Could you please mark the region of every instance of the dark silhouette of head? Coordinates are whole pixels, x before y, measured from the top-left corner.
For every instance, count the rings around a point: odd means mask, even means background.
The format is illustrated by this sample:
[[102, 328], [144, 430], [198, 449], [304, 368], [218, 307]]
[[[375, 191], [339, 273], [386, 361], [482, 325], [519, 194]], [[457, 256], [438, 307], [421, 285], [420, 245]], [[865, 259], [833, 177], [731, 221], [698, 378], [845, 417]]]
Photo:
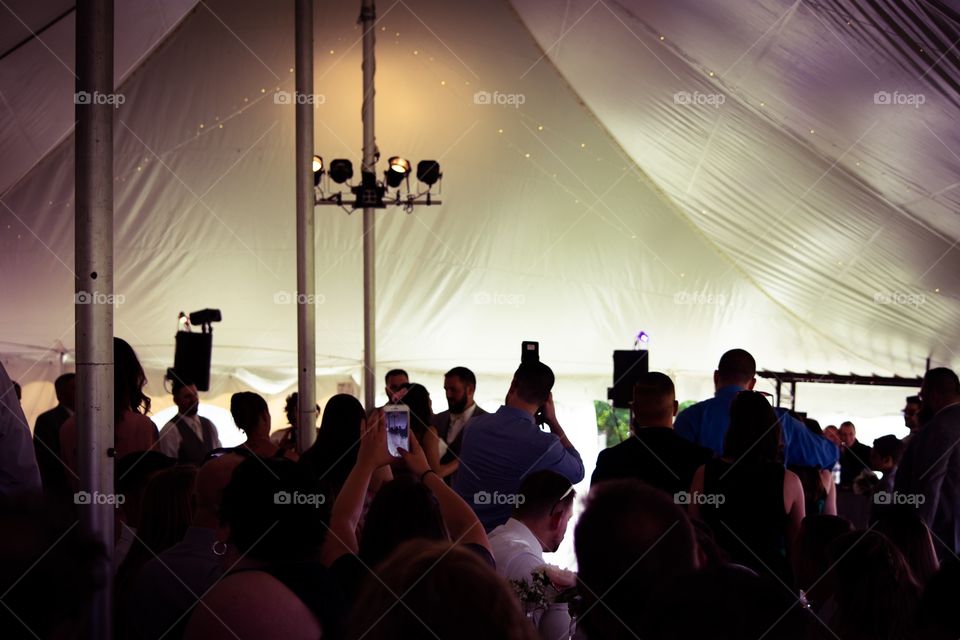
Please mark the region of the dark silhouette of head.
[[924, 407], [930, 410], [931, 417], [947, 406], [956, 402], [960, 402], [960, 382], [956, 373], [948, 368], [941, 367], [928, 370], [924, 376], [920, 397]]
[[236, 426], [244, 432], [248, 438], [257, 433], [258, 429], [262, 429], [266, 419], [266, 430], [269, 434], [269, 412], [266, 401], [258, 394], [251, 392], [239, 392], [232, 395], [231, 399], [230, 408]]
[[59, 404], [63, 405], [71, 410], [75, 410], [76, 382], [76, 377], [75, 373], [67, 373], [58, 377], [54, 384], [56, 396]]
[[665, 374], [654, 371], [640, 374], [633, 387], [632, 413], [633, 419], [632, 426], [634, 430], [644, 427], [672, 427], [673, 418], [677, 413], [678, 408], [673, 381]]
[[749, 389], [752, 389], [756, 381], [756, 362], [753, 356], [745, 350], [737, 348], [728, 351], [723, 354], [714, 375], [715, 388], [719, 389], [726, 386], [735, 385]]
[[507, 405], [511, 404], [511, 398], [526, 406], [540, 407], [547, 401], [555, 382], [555, 376], [550, 367], [539, 361], [523, 362], [515, 372], [507, 397]]
[[337, 494], [356, 463], [362, 423], [365, 417], [363, 405], [356, 398], [348, 394], [337, 394], [330, 399], [323, 414], [316, 441], [303, 455], [300, 461], [318, 481], [330, 489], [331, 494]]
[[323, 543], [329, 517], [329, 502], [306, 471], [291, 460], [279, 458], [248, 458], [234, 469], [229, 483], [223, 493], [221, 508], [221, 526], [229, 531], [228, 539], [240, 553], [264, 562], [273, 563], [303, 561], [315, 557]]
[[404, 369], [392, 369], [385, 374], [385, 391], [390, 403], [395, 403], [398, 399], [398, 395], [402, 390], [404, 385], [409, 383], [409, 375]]
[[930, 530], [915, 508], [909, 505], [885, 505], [876, 510], [876, 522], [873, 530], [883, 534], [901, 551], [918, 583], [922, 586], [937, 572], [939, 565], [933, 539]]
[[828, 584], [822, 579], [830, 567], [827, 549], [832, 542], [843, 535], [855, 531], [852, 523], [844, 518], [831, 515], [810, 515], [803, 520], [797, 539], [796, 550], [793, 556], [794, 579], [796, 589], [805, 591], [809, 602], [816, 607], [822, 606], [827, 598]]
[[694, 530], [685, 512], [672, 501], [668, 495], [637, 480], [619, 480], [596, 484], [588, 495], [585, 508], [576, 526], [574, 542], [579, 571], [580, 594], [584, 600], [583, 624], [588, 636], [608, 639], [631, 638], [644, 633], [645, 615], [643, 604], [647, 603], [664, 581], [690, 573], [697, 568], [697, 554]]
[[360, 556], [368, 566], [374, 567], [385, 559], [392, 551], [408, 540], [421, 539], [444, 541], [449, 538], [436, 498], [429, 488], [410, 476], [401, 476], [382, 486], [372, 502], [367, 514], [360, 542]]
[[122, 339], [114, 337], [114, 395], [115, 419], [119, 421], [121, 413], [125, 411], [147, 414], [150, 410], [151, 399], [142, 391], [147, 382], [143, 368], [136, 354], [130, 345]]
[[403, 387], [407, 390], [399, 402], [409, 407], [410, 417], [410, 428], [421, 442], [427, 429], [430, 425], [433, 416], [431, 399], [428, 391], [424, 386], [416, 383], [409, 383]]
[[828, 556], [831, 564], [837, 610], [833, 619], [826, 621], [841, 638], [853, 640], [890, 640], [912, 637], [915, 625], [914, 619], [921, 591], [904, 556], [884, 534], [869, 530], [846, 534], [835, 540], [828, 548]]
[[779, 419], [765, 396], [758, 392], [746, 390], [737, 394], [730, 407], [730, 422], [724, 441], [724, 457], [752, 462], [783, 462], [783, 446]]
[[[376, 640], [444, 638], [456, 638], [460, 640], [536, 640], [536, 632], [524, 617], [517, 600], [503, 579], [473, 551], [445, 542], [411, 540], [402, 545], [383, 563], [376, 568], [379, 580], [368, 580], [357, 601], [347, 625], [347, 640]], [[397, 604], [397, 594], [403, 594], [402, 604]]]

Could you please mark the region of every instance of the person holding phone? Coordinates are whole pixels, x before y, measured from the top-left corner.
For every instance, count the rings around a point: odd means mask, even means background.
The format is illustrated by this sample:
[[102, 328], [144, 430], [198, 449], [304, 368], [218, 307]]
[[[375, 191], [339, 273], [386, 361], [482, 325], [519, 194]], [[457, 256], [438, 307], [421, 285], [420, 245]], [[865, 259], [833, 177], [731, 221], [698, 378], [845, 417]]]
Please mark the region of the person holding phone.
[[[460, 458], [460, 466], [453, 482], [453, 488], [472, 507], [488, 531], [506, 522], [517, 502], [520, 484], [527, 475], [543, 469], [553, 470], [575, 484], [583, 480], [585, 471], [580, 455], [567, 437], [557, 418], [552, 393], [555, 378], [551, 368], [536, 359], [522, 363], [515, 373], [504, 404], [496, 413], [473, 417], [466, 428]], [[540, 430], [536, 416], [541, 413], [549, 433]]]
[[[388, 424], [382, 410], [361, 428], [360, 449], [356, 463], [333, 506], [329, 533], [324, 544], [322, 561], [340, 580], [348, 594], [355, 594], [369, 570], [405, 541], [414, 538], [430, 538], [440, 540], [454, 540], [475, 552], [491, 566], [493, 562], [489, 544], [485, 531], [471, 508], [432, 470], [416, 437], [409, 438], [409, 450], [400, 449], [400, 458], [409, 470], [411, 475], [386, 483], [372, 502], [366, 516], [362, 536], [357, 534], [370, 481], [377, 470], [397, 460], [390, 452], [388, 442]], [[440, 513], [432, 515], [429, 508], [404, 508], [418, 491], [426, 494], [426, 500], [421, 500], [415, 506], [436, 504]], [[392, 512], [398, 509], [404, 512], [401, 517], [394, 517]]]

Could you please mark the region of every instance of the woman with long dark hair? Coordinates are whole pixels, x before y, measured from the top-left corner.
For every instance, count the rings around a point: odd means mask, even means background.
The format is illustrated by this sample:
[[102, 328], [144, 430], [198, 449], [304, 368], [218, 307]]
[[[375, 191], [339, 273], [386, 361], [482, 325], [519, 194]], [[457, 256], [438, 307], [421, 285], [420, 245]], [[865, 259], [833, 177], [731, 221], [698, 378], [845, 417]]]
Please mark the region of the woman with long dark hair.
[[[123, 339], [114, 337], [114, 440], [115, 458], [118, 459], [129, 453], [151, 450], [158, 440], [158, 429], [147, 416], [150, 410], [151, 400], [143, 391], [147, 381], [143, 368], [133, 348]], [[76, 415], [66, 421], [60, 431], [61, 450], [64, 462], [75, 474], [67, 474], [76, 486], [77, 457], [76, 452], [77, 436]]]
[[788, 552], [792, 549], [805, 513], [803, 488], [797, 475], [784, 468], [780, 423], [775, 412], [763, 394], [752, 391], [742, 391], [733, 400], [730, 410], [730, 425], [725, 437], [723, 456], [699, 467], [691, 484], [689, 506], [690, 517], [701, 518], [711, 526], [721, 547], [728, 553], [732, 562], [746, 566], [763, 575], [772, 574], [789, 585], [792, 581]]

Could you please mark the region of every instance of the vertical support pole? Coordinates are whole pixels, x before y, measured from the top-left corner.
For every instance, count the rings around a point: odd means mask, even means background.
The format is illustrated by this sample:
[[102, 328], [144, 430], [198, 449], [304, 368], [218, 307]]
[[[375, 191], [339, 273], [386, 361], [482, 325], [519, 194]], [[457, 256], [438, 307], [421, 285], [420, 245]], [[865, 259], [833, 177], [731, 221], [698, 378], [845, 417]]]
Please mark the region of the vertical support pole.
[[[87, 0], [77, 3], [76, 46], [75, 223], [76, 318], [78, 458], [80, 489], [93, 495], [114, 493], [114, 440], [113, 261], [113, 127], [114, 101], [105, 99], [113, 93], [113, 52], [114, 0]], [[112, 636], [112, 589], [115, 506], [109, 501], [91, 500], [78, 506], [82, 530], [103, 545], [106, 553], [95, 570], [103, 582], [93, 595], [88, 630], [82, 635], [109, 640]]]
[[297, 449], [302, 453], [312, 445], [315, 438], [316, 408], [316, 303], [315, 245], [314, 241], [315, 219], [315, 202], [312, 163], [314, 140], [314, 100], [305, 98], [313, 95], [313, 0], [296, 0], [295, 15], [295, 81], [296, 171], [297, 300], [298, 354], [298, 380]]
[[[375, 406], [376, 373], [375, 334], [376, 311], [375, 306], [375, 207], [365, 206], [363, 210], [363, 268], [364, 370], [363, 374], [364, 404], [367, 411]], [[363, 32], [363, 60], [362, 64], [363, 86], [362, 116], [363, 128], [363, 144], [362, 173], [372, 176], [375, 181], [377, 154], [374, 125], [374, 109], [375, 89], [374, 85], [375, 65], [375, 8], [373, 0], [363, 0], [361, 10], [360, 21]]]
[[796, 411], [796, 385], [797, 385], [796, 381], [791, 381], [791, 411]]
[[782, 382], [778, 377], [776, 380], [776, 406], [779, 407], [781, 406], [782, 388]]

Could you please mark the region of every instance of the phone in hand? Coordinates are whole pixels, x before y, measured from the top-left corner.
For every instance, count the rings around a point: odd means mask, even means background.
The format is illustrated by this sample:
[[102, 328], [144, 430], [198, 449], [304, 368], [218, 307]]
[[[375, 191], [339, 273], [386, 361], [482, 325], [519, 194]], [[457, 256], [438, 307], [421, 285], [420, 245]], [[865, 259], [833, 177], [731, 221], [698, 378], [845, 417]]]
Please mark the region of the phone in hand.
[[389, 454], [395, 457], [400, 457], [401, 454], [399, 450], [409, 451], [409, 428], [410, 420], [409, 409], [406, 405], [398, 404], [387, 404], [383, 409], [387, 430], [387, 446]]

